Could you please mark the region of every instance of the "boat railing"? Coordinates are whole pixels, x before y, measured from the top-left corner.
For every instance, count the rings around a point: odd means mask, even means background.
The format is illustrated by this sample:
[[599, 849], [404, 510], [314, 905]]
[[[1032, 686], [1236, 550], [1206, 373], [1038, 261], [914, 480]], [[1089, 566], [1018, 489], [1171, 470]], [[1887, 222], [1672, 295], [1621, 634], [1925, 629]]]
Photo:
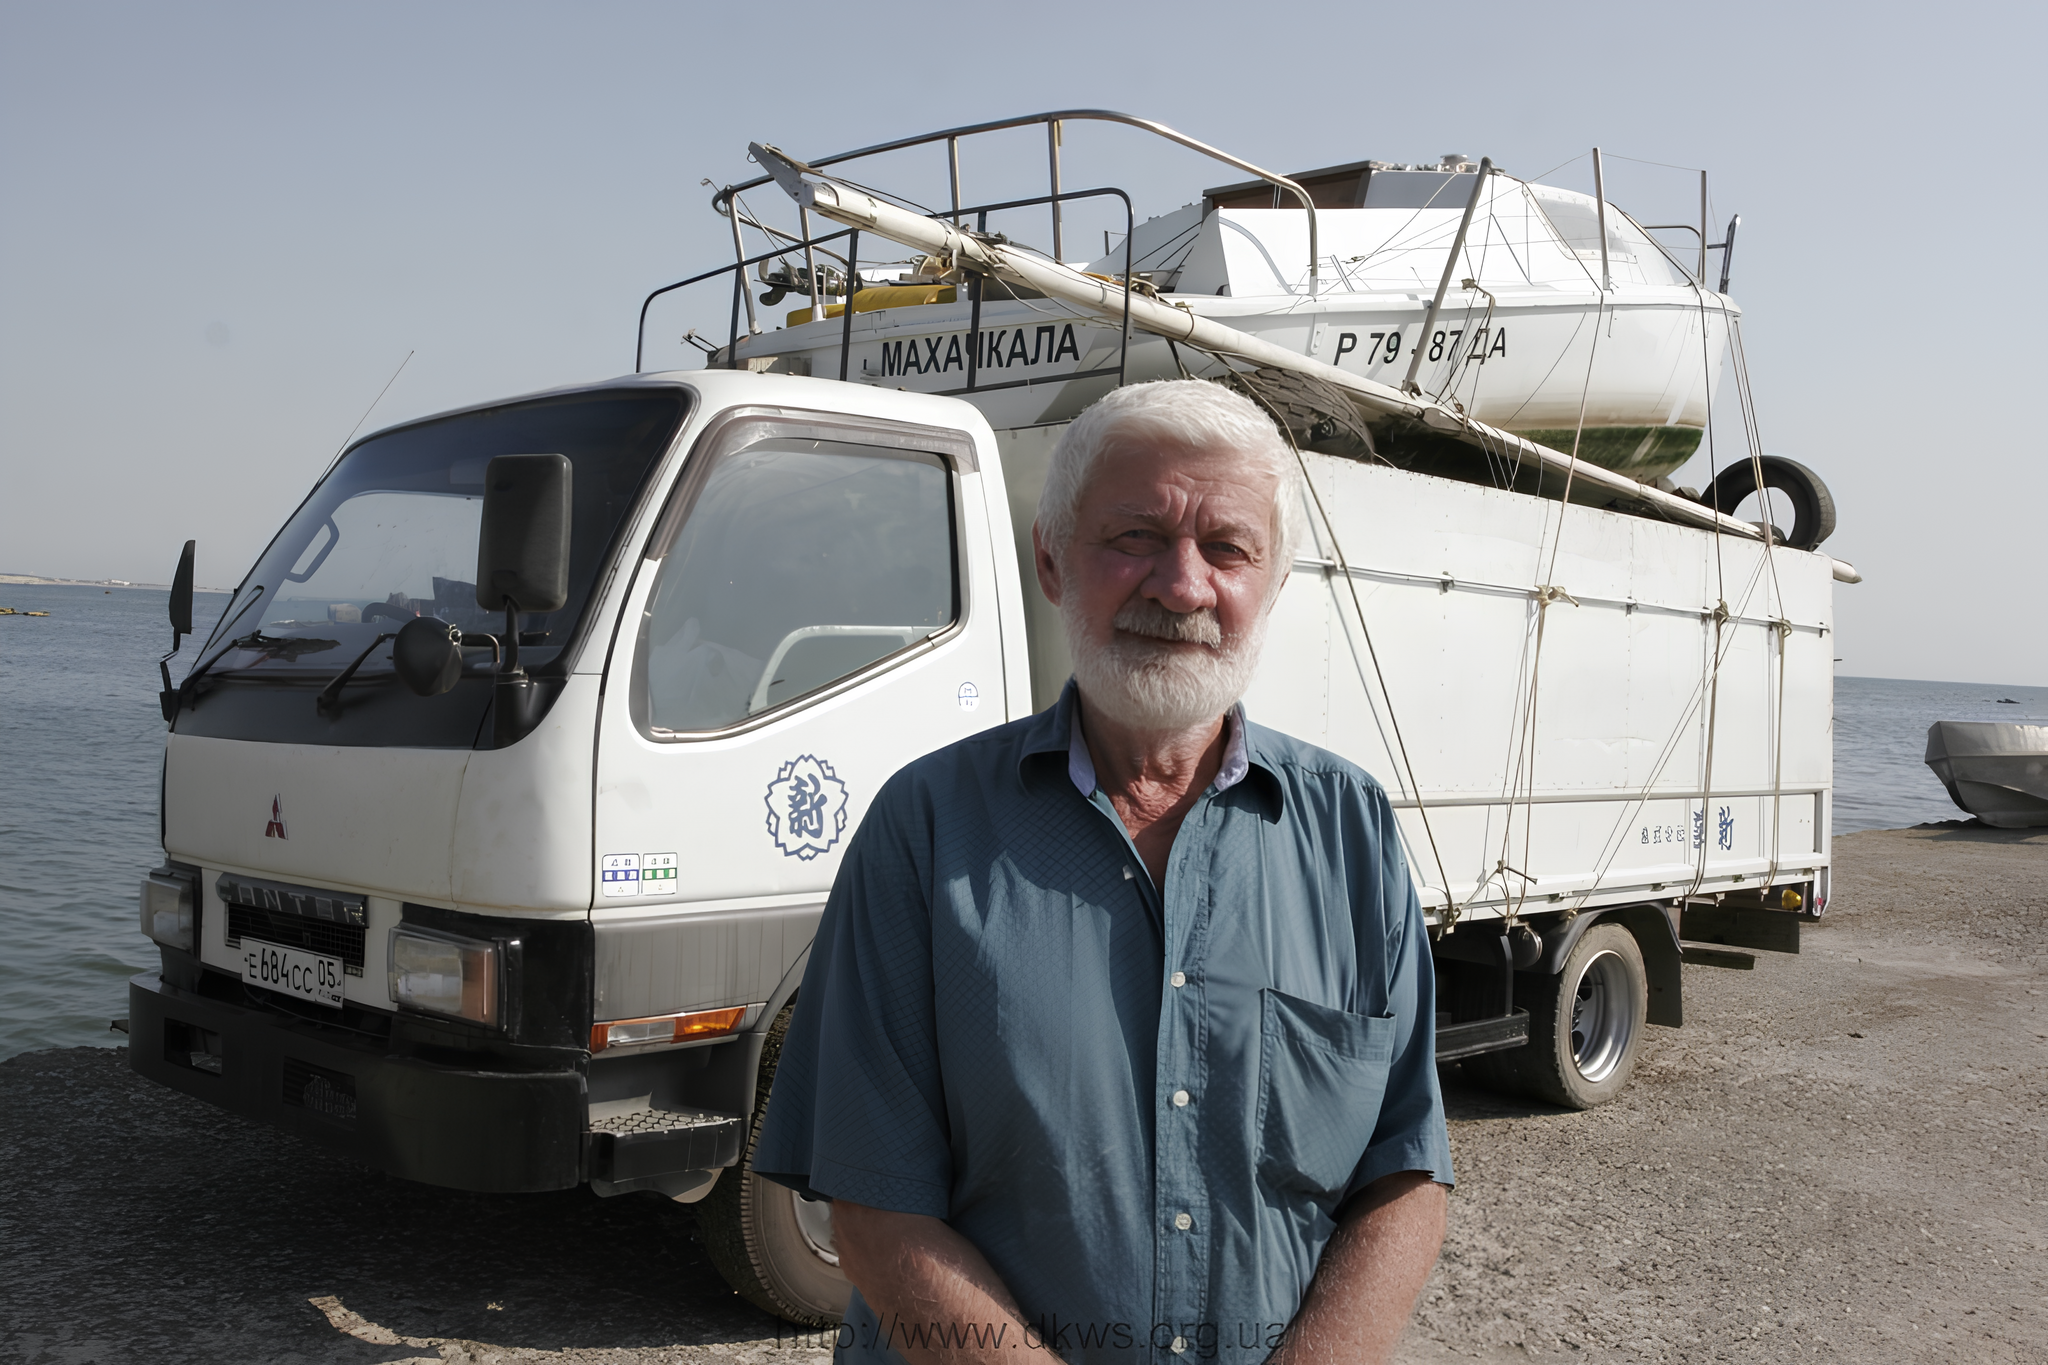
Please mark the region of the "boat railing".
[[[648, 313], [658, 298], [729, 274], [732, 278], [732, 297], [727, 345], [720, 351], [690, 333], [684, 340], [696, 340], [714, 363], [722, 361], [727, 368], [740, 368], [739, 346], [743, 305], [748, 316], [747, 336], [760, 335], [753, 314], [748, 272], [770, 261], [784, 262], [799, 249], [803, 252], [814, 321], [824, 315], [823, 275], [815, 267], [815, 255], [830, 244], [846, 241], [845, 253], [823, 252], [845, 262], [838, 378], [848, 380], [856, 297], [862, 288], [858, 265], [860, 229], [847, 229], [820, 237], [800, 236], [759, 224], [742, 210], [733, 215], [735, 238], [741, 216], [783, 245], [653, 290], [642, 302], [636, 339], [635, 374], [643, 371]], [[970, 305], [965, 387], [939, 392], [953, 396], [1114, 375], [1119, 387], [1124, 383], [1131, 334], [1132, 246], [1135, 214], [1130, 196], [1119, 188], [1103, 187], [973, 206], [959, 206], [931, 217], [974, 218], [976, 234], [987, 236], [989, 214], [1110, 196], [1120, 201], [1126, 214], [1122, 278], [1123, 314], [1116, 364], [1051, 377], [990, 384], [980, 382], [981, 324], [985, 277], [974, 273], [964, 274]]]
[[[1061, 194], [1061, 161], [1062, 125], [1069, 122], [1106, 122], [1136, 128], [1245, 172], [1290, 193], [1303, 206], [1308, 218], [1309, 296], [1319, 294], [1319, 258], [1316, 207], [1309, 192], [1293, 179], [1264, 169], [1183, 134], [1163, 124], [1116, 111], [1096, 109], [1075, 109], [1046, 112], [940, 130], [820, 158], [807, 158], [805, 164], [816, 170], [873, 156], [944, 141], [946, 145], [951, 196], [950, 216], [957, 224], [970, 210], [962, 207], [959, 143], [965, 137], [1041, 124], [1047, 126], [1049, 194], [1038, 201], [1051, 205], [1052, 259], [1063, 259], [1062, 204], [1070, 196]], [[770, 182], [771, 176], [763, 175], [745, 182], [722, 187], [712, 197], [713, 210], [733, 221], [736, 255], [742, 255], [739, 237], [740, 214], [734, 211], [734, 196]], [[762, 227], [747, 214], [748, 223]]]
[[[1732, 251], [1736, 232], [1740, 222], [1740, 215], [1736, 215], [1728, 224], [1724, 238], [1719, 242], [1708, 242], [1705, 238], [1705, 224], [1696, 225], [1688, 223], [1638, 225], [1645, 235], [1660, 231], [1685, 231], [1693, 234], [1700, 244], [1698, 250], [1699, 264], [1696, 278], [1703, 287], [1707, 279], [1706, 256], [1708, 252], [1722, 251], [1721, 271], [1717, 292], [1727, 294], [1732, 272]], [[1654, 238], [1650, 238], [1652, 244], [1662, 247]]]

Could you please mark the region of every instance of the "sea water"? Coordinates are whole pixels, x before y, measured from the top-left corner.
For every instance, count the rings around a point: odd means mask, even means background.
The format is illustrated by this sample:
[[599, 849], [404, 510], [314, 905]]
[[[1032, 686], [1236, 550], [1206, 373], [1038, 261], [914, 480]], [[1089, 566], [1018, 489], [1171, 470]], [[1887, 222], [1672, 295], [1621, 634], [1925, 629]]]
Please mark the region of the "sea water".
[[[0, 1058], [39, 1047], [122, 1043], [109, 1021], [125, 1016], [127, 977], [157, 965], [157, 949], [138, 933], [138, 882], [161, 858], [158, 803], [163, 744], [156, 661], [170, 643], [163, 590], [0, 584], [0, 605], [50, 612], [48, 617], [0, 616], [0, 894]], [[2048, 688], [1837, 678], [1835, 698], [1835, 833], [1962, 817], [1922, 761], [1926, 729], [1936, 719], [2041, 721], [2048, 716]], [[194, 607], [201, 639], [226, 602], [225, 596], [200, 594]], [[197, 652], [190, 640], [173, 666], [178, 678]]]

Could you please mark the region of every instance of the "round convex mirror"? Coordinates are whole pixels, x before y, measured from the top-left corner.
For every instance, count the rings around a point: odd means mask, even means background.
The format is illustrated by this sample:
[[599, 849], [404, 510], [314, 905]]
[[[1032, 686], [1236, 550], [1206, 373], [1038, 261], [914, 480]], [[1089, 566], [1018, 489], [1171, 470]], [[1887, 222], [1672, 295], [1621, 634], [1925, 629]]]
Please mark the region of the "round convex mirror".
[[393, 649], [394, 668], [401, 679], [415, 694], [422, 696], [440, 695], [452, 689], [460, 677], [462, 665], [460, 628], [434, 617], [419, 617], [407, 622], [397, 633]]

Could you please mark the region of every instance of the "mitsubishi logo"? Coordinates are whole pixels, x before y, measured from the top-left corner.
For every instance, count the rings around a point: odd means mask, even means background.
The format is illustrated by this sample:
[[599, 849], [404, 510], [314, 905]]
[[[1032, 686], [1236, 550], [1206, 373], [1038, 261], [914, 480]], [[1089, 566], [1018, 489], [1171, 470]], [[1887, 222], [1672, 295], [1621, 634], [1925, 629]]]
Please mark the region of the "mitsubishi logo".
[[281, 812], [281, 794], [273, 796], [271, 812], [265, 831], [265, 838], [288, 839], [287, 827]]

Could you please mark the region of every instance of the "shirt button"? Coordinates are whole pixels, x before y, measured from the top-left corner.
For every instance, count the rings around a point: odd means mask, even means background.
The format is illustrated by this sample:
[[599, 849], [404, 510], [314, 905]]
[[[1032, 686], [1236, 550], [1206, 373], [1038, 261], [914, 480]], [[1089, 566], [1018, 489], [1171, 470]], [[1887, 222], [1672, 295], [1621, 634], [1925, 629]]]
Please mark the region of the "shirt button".
[[1191, 1096], [1185, 1089], [1175, 1091], [1171, 1097], [1171, 1101], [1175, 1107], [1186, 1107], [1190, 1102]]
[[1186, 976], [1184, 972], [1176, 971], [1170, 976], [1170, 984], [1175, 988], [1180, 988], [1184, 986], [1186, 982]]
[[1187, 1343], [1184, 1337], [1175, 1336], [1170, 1344], [1170, 1350], [1177, 1355], [1185, 1353], [1187, 1347]]
[[1193, 1221], [1191, 1215], [1185, 1212], [1181, 1212], [1174, 1217], [1174, 1225], [1178, 1230], [1185, 1231], [1190, 1230]]

